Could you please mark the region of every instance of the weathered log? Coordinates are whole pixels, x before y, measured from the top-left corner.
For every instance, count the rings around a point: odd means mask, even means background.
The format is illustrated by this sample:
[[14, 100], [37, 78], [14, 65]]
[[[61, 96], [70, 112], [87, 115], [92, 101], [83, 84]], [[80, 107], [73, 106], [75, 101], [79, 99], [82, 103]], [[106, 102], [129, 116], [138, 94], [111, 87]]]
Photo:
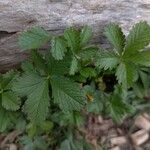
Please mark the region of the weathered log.
[[19, 49], [17, 42], [19, 33], [29, 27], [36, 25], [42, 26], [47, 30], [53, 33], [60, 33], [68, 26], [73, 25], [77, 26], [81, 26], [85, 24], [92, 26], [95, 36], [94, 42], [104, 43], [100, 36], [102, 35], [101, 32], [104, 26], [110, 22], [117, 22], [123, 27], [125, 31], [128, 31], [132, 25], [141, 20], [146, 20], [150, 22], [150, 0], [0, 0], [0, 71], [5, 70], [12, 67], [16, 65], [26, 58], [26, 54]]

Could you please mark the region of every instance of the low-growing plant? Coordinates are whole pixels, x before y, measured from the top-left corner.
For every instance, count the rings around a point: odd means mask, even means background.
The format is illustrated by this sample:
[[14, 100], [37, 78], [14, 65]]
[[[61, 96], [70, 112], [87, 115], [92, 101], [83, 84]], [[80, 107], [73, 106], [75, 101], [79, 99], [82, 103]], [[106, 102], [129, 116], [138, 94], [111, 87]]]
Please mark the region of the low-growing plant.
[[[20, 130], [27, 135], [21, 137], [19, 142], [26, 150], [48, 149], [48, 147], [64, 150], [86, 150], [91, 149], [91, 145], [87, 144], [80, 130], [84, 125], [87, 113], [101, 114], [111, 117], [115, 122], [120, 123], [127, 117], [133, 115], [142, 110], [150, 110], [150, 105], [144, 98], [148, 95], [148, 91], [150, 88], [150, 51], [145, 49], [150, 43], [150, 25], [144, 21], [139, 23], [138, 23], [132, 28], [127, 37], [123, 33], [121, 28], [116, 24], [110, 24], [105, 30], [105, 35], [112, 45], [110, 49], [105, 50], [96, 45], [91, 44], [92, 32], [91, 28], [86, 26], [81, 29], [76, 29], [72, 27], [66, 29], [63, 35], [55, 36], [50, 34], [42, 28], [38, 27], [34, 27], [22, 33], [19, 38], [19, 44], [23, 51], [28, 50], [31, 55], [29, 59], [21, 64], [21, 71], [9, 71], [8, 73], [0, 75], [0, 131], [5, 132], [15, 128], [16, 130]], [[48, 50], [43, 52], [38, 51], [44, 46], [46, 46]]]

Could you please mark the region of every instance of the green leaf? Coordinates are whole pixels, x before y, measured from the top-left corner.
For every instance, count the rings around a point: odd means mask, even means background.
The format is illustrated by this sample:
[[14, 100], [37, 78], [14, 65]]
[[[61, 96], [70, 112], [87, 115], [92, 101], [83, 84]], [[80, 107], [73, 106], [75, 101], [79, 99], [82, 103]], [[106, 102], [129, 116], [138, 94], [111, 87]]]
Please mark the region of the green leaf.
[[54, 125], [55, 124], [51, 121], [45, 121], [40, 124], [40, 128], [45, 132], [49, 132], [53, 129]]
[[107, 28], [106, 26], [105, 32], [105, 36], [107, 37], [110, 42], [120, 54], [122, 53], [125, 45], [125, 36], [122, 31], [122, 29], [118, 26], [120, 25], [114, 24], [110, 24], [110, 26], [109, 24]]
[[30, 95], [32, 92], [33, 91], [38, 87], [38, 85], [42, 83], [43, 82], [43, 78], [38, 74], [33, 72], [31, 73], [32, 72], [28, 73], [29, 72], [25, 73], [22, 75], [23, 76], [17, 79], [17, 82], [14, 83], [13, 86], [13, 91], [17, 92], [19, 95], [24, 96]]
[[84, 96], [78, 85], [78, 84], [75, 83], [63, 77], [61, 77], [53, 76], [51, 79], [52, 90], [52, 94], [54, 98], [54, 102], [58, 104], [62, 110], [66, 111], [79, 110], [84, 106], [85, 102]]
[[32, 28], [27, 31], [23, 32], [19, 38], [19, 43], [20, 47], [24, 50], [32, 49], [36, 49], [41, 47], [47, 43], [50, 39], [52, 37], [48, 34], [49, 33], [42, 28], [40, 27], [34, 27]]
[[126, 118], [127, 114], [132, 114], [135, 110], [131, 105], [126, 102], [127, 100], [127, 94], [125, 90], [125, 89], [120, 86], [116, 86], [114, 91], [109, 97], [109, 101], [107, 101], [107, 110], [109, 114], [112, 118], [115, 121], [119, 123], [121, 123], [121, 122], [124, 118], [125, 116]]
[[60, 60], [58, 61], [53, 58], [49, 52], [47, 55], [46, 53], [46, 59], [48, 68], [47, 66], [47, 68], [50, 75], [63, 75], [68, 73], [70, 69], [70, 65], [71, 57], [70, 55], [66, 55], [63, 60]]
[[92, 35], [92, 31], [91, 27], [87, 26], [86, 26], [81, 30], [80, 37], [81, 41], [81, 45], [84, 45], [85, 44], [91, 39]]
[[44, 80], [43, 78], [43, 81], [37, 85], [36, 90], [35, 88], [33, 92], [29, 95], [27, 100], [25, 104], [25, 111], [27, 112], [28, 116], [28, 117], [32, 122], [39, 123], [45, 120], [47, 116], [48, 110], [49, 105], [50, 105], [49, 101], [50, 101], [49, 95], [48, 84], [48, 80]]
[[114, 121], [119, 122], [119, 123], [123, 120], [126, 115], [134, 111], [132, 110], [133, 108], [128, 104], [124, 102], [123, 101], [120, 97], [119, 95], [114, 95], [110, 98], [112, 99], [109, 101], [108, 107], [110, 114], [110, 115]]
[[4, 90], [10, 90], [14, 81], [17, 77], [17, 72], [16, 72], [12, 70], [11, 70], [6, 73], [2, 75], [1, 88]]
[[87, 107], [87, 111], [89, 112], [98, 114], [102, 112], [103, 108], [103, 101], [102, 103], [103, 98], [102, 100], [103, 96], [99, 91], [95, 91], [93, 95], [93, 101], [88, 103]]
[[80, 34], [75, 28], [71, 27], [67, 29], [66, 29], [64, 33], [64, 36], [67, 41], [68, 45], [71, 49], [72, 52], [75, 53], [79, 51], [80, 49]]
[[37, 74], [33, 73], [28, 74], [26, 73], [20, 78], [18, 80], [14, 85], [14, 91], [18, 92], [19, 94], [23, 96], [27, 96], [27, 99], [25, 105], [25, 111], [27, 112], [28, 116], [28, 118], [32, 121], [36, 123], [38, 123], [45, 120], [48, 112], [49, 102], [50, 98], [49, 97], [49, 85], [48, 80], [44, 77], [42, 77]]
[[35, 69], [32, 62], [28, 61], [26, 61], [21, 64], [21, 69], [25, 72], [31, 72], [32, 73]]
[[87, 143], [82, 139], [77, 139], [71, 135], [69, 135], [68, 138], [63, 141], [60, 146], [60, 150], [92, 150], [93, 149], [91, 145]]
[[81, 75], [86, 78], [96, 77], [97, 74], [95, 69], [94, 68], [86, 67], [87, 68], [83, 68], [80, 72]]
[[77, 72], [78, 68], [78, 62], [77, 58], [73, 56], [71, 63], [69, 74], [72, 75], [73, 75]]
[[62, 60], [65, 55], [65, 53], [67, 50], [66, 46], [67, 48], [66, 42], [63, 37], [53, 37], [51, 43], [52, 47], [51, 52], [53, 57], [57, 60]]
[[10, 125], [11, 121], [9, 116], [9, 112], [7, 111], [0, 105], [0, 132], [1, 132], [5, 131], [8, 126]]
[[121, 84], [125, 87], [129, 86], [130, 87], [133, 83], [134, 82], [137, 80], [138, 76], [137, 69], [136, 71], [136, 66], [134, 64], [128, 63], [120, 63], [120, 64], [117, 68], [116, 72], [116, 76], [119, 84]]
[[135, 25], [130, 32], [127, 38], [125, 49], [125, 55], [129, 55], [135, 53], [140, 50], [145, 48], [145, 46], [147, 46], [150, 42], [150, 27], [148, 23], [144, 21], [142, 22], [140, 22]]
[[130, 58], [134, 63], [147, 67], [150, 67], [150, 51], [141, 51], [143, 52], [138, 52]]
[[116, 56], [117, 55], [112, 52], [101, 52], [97, 55], [96, 62], [96, 66], [101, 69], [102, 67], [105, 71], [106, 70], [110, 69], [111, 70], [116, 67], [117, 67], [117, 66], [119, 62], [119, 58]]
[[37, 50], [32, 50], [31, 52], [32, 56], [32, 60], [35, 66], [38, 71], [43, 71], [47, 72], [47, 69], [46, 62], [42, 55], [40, 53], [39, 54]]
[[2, 93], [2, 105], [5, 109], [14, 111], [19, 109], [21, 103], [20, 99], [14, 92], [10, 91]]
[[143, 71], [139, 71], [139, 75], [140, 77], [145, 90], [148, 90], [150, 86], [150, 74], [147, 73]]
[[80, 56], [82, 60], [87, 61], [85, 60], [90, 60], [94, 59], [99, 49], [98, 47], [91, 46], [83, 48], [79, 55], [79, 58]]

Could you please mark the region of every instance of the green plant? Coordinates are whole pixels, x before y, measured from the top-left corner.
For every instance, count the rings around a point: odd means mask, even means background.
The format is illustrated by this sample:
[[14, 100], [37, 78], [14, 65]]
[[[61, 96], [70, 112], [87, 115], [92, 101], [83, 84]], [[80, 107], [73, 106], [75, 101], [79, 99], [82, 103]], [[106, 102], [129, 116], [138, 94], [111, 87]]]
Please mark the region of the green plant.
[[[109, 41], [114, 46], [113, 50], [103, 50], [97, 46], [89, 44], [92, 36], [92, 31], [90, 27], [86, 26], [80, 30], [72, 27], [65, 30], [63, 35], [59, 36], [55, 36], [51, 35], [42, 28], [38, 27], [31, 28], [30, 30], [23, 32], [19, 39], [19, 44], [23, 50], [28, 50], [32, 56], [28, 60], [22, 63], [21, 70], [20, 72], [11, 71], [0, 76], [0, 110], [2, 115], [0, 115], [0, 131], [3, 131], [14, 127], [9, 125], [15, 122], [16, 126], [15, 129], [20, 130], [29, 136], [21, 137], [20, 144], [26, 149], [46, 149], [49, 147], [72, 150], [77, 149], [81, 149], [86, 150], [91, 148], [91, 146], [85, 143], [84, 136], [81, 136], [80, 132], [80, 128], [84, 126], [86, 114], [85, 112], [97, 114], [102, 114], [110, 116], [115, 122], [120, 123], [126, 116], [133, 115], [141, 109], [149, 109], [148, 105], [143, 99], [146, 95], [150, 87], [150, 51], [144, 49], [150, 42], [150, 26], [145, 22], [140, 22], [133, 27], [126, 38], [119, 26], [115, 24], [110, 24], [105, 30], [105, 34]], [[38, 49], [51, 42], [51, 46], [47, 51], [42, 53]], [[44, 140], [42, 136], [44, 134], [49, 137]]]

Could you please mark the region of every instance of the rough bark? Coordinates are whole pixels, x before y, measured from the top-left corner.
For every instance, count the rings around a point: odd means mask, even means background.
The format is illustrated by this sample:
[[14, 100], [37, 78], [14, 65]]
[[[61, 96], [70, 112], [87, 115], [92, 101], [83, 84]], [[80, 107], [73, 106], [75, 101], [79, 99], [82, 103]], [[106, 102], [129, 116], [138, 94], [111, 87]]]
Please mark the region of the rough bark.
[[41, 26], [53, 33], [61, 33], [67, 26], [71, 26], [73, 25], [77, 26], [81, 26], [85, 24], [92, 26], [95, 36], [94, 42], [103, 43], [103, 39], [99, 38], [102, 35], [101, 32], [104, 26], [110, 22], [117, 22], [123, 27], [125, 31], [128, 31], [132, 25], [140, 20], [146, 20], [150, 23], [150, 0], [0, 0], [0, 70], [6, 70], [11, 67], [16, 65], [26, 58], [26, 54], [20, 50], [17, 43], [17, 39], [20, 32], [21, 32], [27, 28], [32, 26], [37, 25]]

